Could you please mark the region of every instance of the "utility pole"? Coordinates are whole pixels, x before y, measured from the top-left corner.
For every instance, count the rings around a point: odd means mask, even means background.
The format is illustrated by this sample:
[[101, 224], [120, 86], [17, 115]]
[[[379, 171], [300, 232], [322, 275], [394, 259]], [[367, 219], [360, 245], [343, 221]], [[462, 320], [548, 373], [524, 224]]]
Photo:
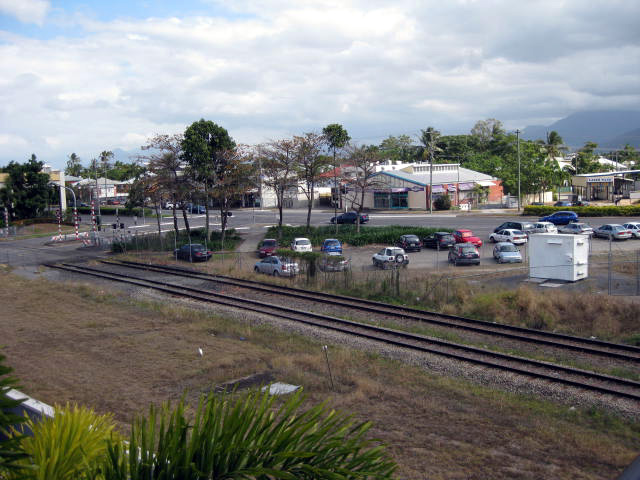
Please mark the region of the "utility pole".
[[515, 132], [517, 137], [517, 148], [518, 170], [518, 212], [520, 212], [521, 208], [521, 167], [520, 156], [519, 137], [520, 131], [518, 128]]

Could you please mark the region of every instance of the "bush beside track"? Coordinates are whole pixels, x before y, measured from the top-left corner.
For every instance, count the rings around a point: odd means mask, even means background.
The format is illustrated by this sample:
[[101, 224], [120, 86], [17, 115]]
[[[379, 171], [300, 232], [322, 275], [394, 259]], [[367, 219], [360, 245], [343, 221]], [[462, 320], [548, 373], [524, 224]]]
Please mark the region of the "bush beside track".
[[550, 215], [558, 211], [573, 211], [581, 217], [591, 217], [610, 216], [631, 217], [640, 216], [640, 205], [627, 205], [623, 206], [596, 206], [574, 207], [531, 206], [525, 206], [523, 210], [523, 215], [528, 216], [543, 216]]

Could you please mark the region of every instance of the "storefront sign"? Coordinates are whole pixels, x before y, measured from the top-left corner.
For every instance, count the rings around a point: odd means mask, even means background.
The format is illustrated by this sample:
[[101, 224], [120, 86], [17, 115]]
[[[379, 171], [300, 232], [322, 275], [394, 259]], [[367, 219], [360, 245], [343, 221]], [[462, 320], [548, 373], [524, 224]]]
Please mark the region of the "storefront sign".
[[587, 183], [611, 183], [615, 180], [613, 176], [608, 176], [610, 177], [587, 177]]

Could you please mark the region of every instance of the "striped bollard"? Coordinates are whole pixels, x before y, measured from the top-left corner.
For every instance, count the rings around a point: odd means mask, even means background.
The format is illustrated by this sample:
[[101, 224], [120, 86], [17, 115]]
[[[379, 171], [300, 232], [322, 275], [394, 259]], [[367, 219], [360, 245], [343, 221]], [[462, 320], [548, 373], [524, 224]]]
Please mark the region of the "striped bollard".
[[62, 232], [61, 225], [62, 217], [60, 209], [59, 209], [56, 211], [58, 223], [58, 236], [60, 240], [62, 237]]
[[75, 235], [75, 239], [78, 240], [79, 238], [78, 218], [78, 215], [76, 206], [74, 205], [73, 213], [74, 219]]

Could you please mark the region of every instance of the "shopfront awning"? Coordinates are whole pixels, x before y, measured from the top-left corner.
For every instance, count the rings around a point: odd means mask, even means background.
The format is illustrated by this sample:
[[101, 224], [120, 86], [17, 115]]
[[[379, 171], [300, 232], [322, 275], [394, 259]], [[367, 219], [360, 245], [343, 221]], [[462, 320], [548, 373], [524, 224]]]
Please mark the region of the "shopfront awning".
[[432, 193], [444, 193], [444, 187], [441, 185], [433, 185]]
[[451, 192], [456, 192], [456, 190], [457, 190], [455, 185], [449, 185], [448, 187], [448, 191]]
[[472, 190], [474, 185], [474, 183], [459, 183], [459, 189], [462, 190]]

